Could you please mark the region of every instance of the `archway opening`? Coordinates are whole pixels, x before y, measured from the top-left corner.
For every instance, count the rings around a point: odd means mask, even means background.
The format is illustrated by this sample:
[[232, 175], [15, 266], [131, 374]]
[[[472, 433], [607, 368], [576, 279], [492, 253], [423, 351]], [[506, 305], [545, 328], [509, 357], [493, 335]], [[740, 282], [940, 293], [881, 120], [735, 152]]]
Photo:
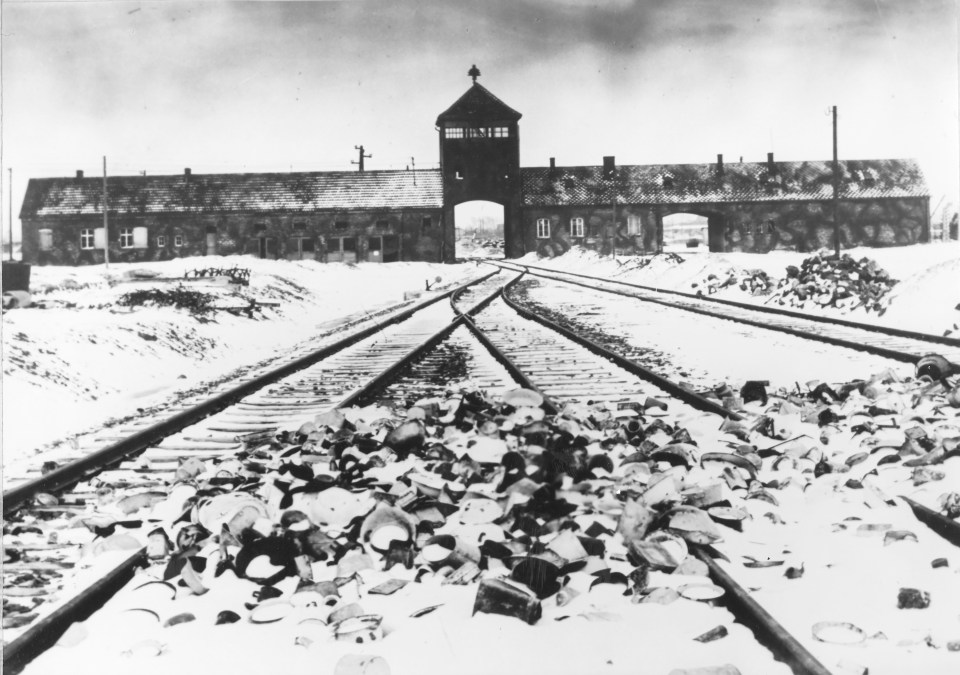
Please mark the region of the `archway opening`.
[[504, 207], [500, 204], [488, 201], [476, 200], [455, 205], [454, 212], [456, 251], [456, 258], [498, 258], [504, 256]]
[[706, 252], [711, 250], [709, 235], [709, 218], [704, 216], [691, 213], [678, 213], [663, 217], [663, 252], [689, 253]]

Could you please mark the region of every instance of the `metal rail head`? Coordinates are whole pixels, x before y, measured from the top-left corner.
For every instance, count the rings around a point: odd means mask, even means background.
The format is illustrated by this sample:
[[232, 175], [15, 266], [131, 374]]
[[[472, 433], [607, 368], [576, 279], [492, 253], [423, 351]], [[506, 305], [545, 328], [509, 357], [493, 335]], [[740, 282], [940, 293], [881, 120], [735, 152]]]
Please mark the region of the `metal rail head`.
[[790, 667], [795, 675], [831, 675], [830, 671], [826, 668], [742, 587], [699, 545], [691, 545], [692, 553], [707, 566], [711, 577], [715, 583], [726, 591], [725, 603], [740, 623], [751, 629], [759, 641]]

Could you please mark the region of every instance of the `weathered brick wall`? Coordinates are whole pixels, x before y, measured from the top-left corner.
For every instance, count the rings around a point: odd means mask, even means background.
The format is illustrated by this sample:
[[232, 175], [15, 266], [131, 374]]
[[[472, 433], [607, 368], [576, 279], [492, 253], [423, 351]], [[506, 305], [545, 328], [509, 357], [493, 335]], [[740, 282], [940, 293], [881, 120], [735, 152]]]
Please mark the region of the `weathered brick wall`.
[[[295, 238], [305, 238], [314, 240], [314, 252], [302, 255], [323, 261], [335, 238], [356, 237], [358, 260], [369, 259], [369, 237], [396, 237], [398, 259], [417, 261], [440, 261], [441, 209], [404, 209], [387, 211], [371, 210], [313, 213], [197, 215], [118, 215], [110, 217], [110, 260], [118, 262], [165, 260], [177, 257], [243, 254], [260, 255], [260, 237], [273, 239], [270, 258], [302, 257], [295, 247]], [[80, 265], [103, 263], [102, 249], [80, 250], [80, 229], [102, 227], [102, 216], [89, 216], [66, 216], [23, 220], [23, 259], [34, 264]], [[147, 249], [120, 248], [118, 231], [125, 227], [148, 227]], [[50, 250], [42, 251], [39, 247], [39, 229], [51, 229], [52, 245]], [[208, 229], [215, 234], [215, 248], [208, 251], [207, 240]], [[183, 246], [175, 246], [176, 235], [182, 236]], [[424, 228], [423, 217], [430, 217], [432, 223]], [[165, 246], [157, 245], [161, 234], [166, 239]], [[336, 223], [346, 223], [345, 227], [338, 227]], [[376, 224], [385, 220], [385, 225]]]
[[[710, 250], [757, 252], [776, 250], [810, 251], [833, 246], [832, 201], [798, 201], [691, 204], [670, 206], [616, 205], [616, 230], [612, 226], [613, 206], [587, 207], [527, 207], [523, 209], [524, 252], [534, 251], [543, 256], [560, 255], [575, 244], [606, 254], [610, 253], [614, 240], [618, 250], [628, 254], [650, 253], [659, 249], [662, 241], [662, 217], [678, 213], [690, 213], [709, 217]], [[840, 202], [841, 247], [906, 245], [929, 241], [929, 200], [925, 197], [894, 199], [846, 200]], [[584, 220], [584, 238], [571, 237], [570, 220], [578, 217]], [[550, 219], [550, 238], [537, 238], [537, 219]], [[641, 222], [641, 234], [629, 235], [628, 222], [632, 216]]]

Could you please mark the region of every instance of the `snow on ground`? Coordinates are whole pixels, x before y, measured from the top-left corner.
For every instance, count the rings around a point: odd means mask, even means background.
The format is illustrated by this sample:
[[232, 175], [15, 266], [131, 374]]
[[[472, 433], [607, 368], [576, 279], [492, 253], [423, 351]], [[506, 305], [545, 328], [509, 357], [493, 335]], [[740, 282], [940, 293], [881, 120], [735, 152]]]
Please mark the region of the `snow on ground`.
[[[891, 290], [889, 308], [882, 316], [859, 309], [843, 313], [831, 308], [807, 309], [823, 315], [941, 335], [960, 324], [960, 241], [911, 246], [884, 248], [856, 248], [843, 251], [857, 260], [866, 257], [874, 260], [900, 282]], [[695, 282], [700, 288], [709, 275], [725, 276], [731, 269], [742, 270], [761, 269], [775, 279], [785, 278], [787, 265], [799, 266], [802, 261], [814, 254], [783, 251], [775, 251], [765, 254], [739, 253], [679, 253], [684, 261], [679, 263], [666, 256], [657, 256], [642, 269], [637, 269], [640, 257], [602, 257], [592, 251], [575, 248], [553, 259], [539, 258], [535, 253], [527, 254], [520, 261], [566, 271], [605, 277], [672, 290], [696, 293]], [[754, 296], [733, 285], [717, 292], [713, 297], [761, 304], [770, 296]]]
[[[36, 307], [8, 310], [3, 316], [2, 438], [5, 459], [18, 456], [142, 408], [177, 399], [177, 393], [223, 377], [237, 368], [279, 355], [292, 346], [349, 321], [403, 301], [405, 292], [424, 291], [428, 280], [434, 289], [488, 272], [471, 263], [458, 265], [404, 262], [385, 264], [325, 264], [312, 261], [277, 261], [237, 256], [212, 258], [185, 258], [172, 261], [85, 267], [39, 266], [32, 268], [31, 290]], [[139, 289], [174, 289], [181, 284], [187, 289], [214, 294], [220, 306], [246, 307], [251, 299], [278, 304], [247, 315], [218, 311], [202, 317], [171, 307], [123, 307], [116, 304], [122, 294]], [[184, 273], [212, 266], [249, 268], [251, 275], [247, 287], [212, 280], [181, 281]], [[133, 271], [157, 274], [168, 280], [130, 279]]]

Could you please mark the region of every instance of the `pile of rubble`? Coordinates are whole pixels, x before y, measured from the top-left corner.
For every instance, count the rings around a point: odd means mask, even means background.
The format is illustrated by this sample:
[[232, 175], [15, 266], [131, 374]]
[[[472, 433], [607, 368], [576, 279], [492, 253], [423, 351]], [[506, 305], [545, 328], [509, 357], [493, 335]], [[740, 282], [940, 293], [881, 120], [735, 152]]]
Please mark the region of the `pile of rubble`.
[[[703, 285], [707, 293], [712, 294], [727, 287], [736, 287], [753, 295], [769, 295], [777, 283], [765, 271], [757, 269], [751, 270], [740, 270], [731, 268], [722, 277], [716, 274], [709, 274], [703, 283], [693, 283], [692, 287], [696, 289]], [[703, 288], [696, 292], [702, 294]]]
[[698, 294], [713, 294], [724, 289], [734, 287], [756, 296], [770, 296], [765, 302], [800, 309], [811, 307], [833, 307], [847, 312], [859, 308], [882, 315], [887, 309], [887, 294], [897, 282], [874, 261], [864, 257], [857, 261], [845, 253], [839, 259], [827, 252], [818, 252], [814, 256], [804, 259], [799, 268], [793, 265], [786, 267], [786, 277], [778, 280], [759, 268], [749, 270], [732, 268], [723, 274], [710, 274], [704, 281], [691, 284]]
[[186, 309], [195, 314], [204, 314], [210, 312], [218, 296], [211, 294], [178, 286], [171, 289], [151, 288], [139, 289], [125, 293], [118, 298], [117, 302], [119, 306], [131, 307], [146, 306], [169, 306], [179, 309]]
[[777, 304], [803, 308], [810, 302], [823, 307], [833, 307], [850, 310], [862, 307], [866, 312], [874, 311], [881, 316], [886, 310], [885, 296], [897, 282], [874, 261], [864, 257], [857, 261], [847, 254], [843, 254], [838, 261], [832, 254], [821, 252], [804, 260], [799, 267], [787, 266], [787, 277], [778, 283]]
[[[946, 559], [891, 497], [905, 481], [952, 517], [960, 516], [960, 390], [951, 379], [954, 366], [932, 356], [921, 363], [916, 380], [890, 372], [841, 385], [813, 382], [803, 391], [767, 393], [763, 381], [713, 393], [746, 416], [710, 432], [669, 422], [662, 403], [623, 406], [568, 404], [557, 415], [547, 414], [538, 393], [518, 389], [498, 399], [472, 391], [421, 401], [398, 417], [381, 407], [332, 411], [284, 432], [248, 436], [242, 453], [219, 460], [186, 460], [166, 486], [137, 491], [100, 484], [96, 509], [60, 524], [59, 537], [88, 531], [88, 554], [146, 545], [152, 563], [111, 606], [115, 623], [135, 618], [147, 627], [118, 648], [128, 655], [173, 655], [177, 650], [176, 626], [283, 625], [289, 633], [289, 647], [339, 655], [338, 672], [389, 672], [389, 666], [341, 668], [352, 647], [414, 632], [434, 612], [450, 631], [471, 615], [504, 615], [538, 627], [570, 619], [611, 622], [647, 614], [643, 635], [671, 643], [678, 631], [688, 636], [661, 671], [692, 663], [725, 663], [709, 645], [742, 639], [727, 613], [714, 605], [725, 591], [712, 583], [697, 547], [714, 546], [754, 588], [795, 583], [796, 593], [819, 594], [804, 578], [845, 569], [843, 560], [818, 565], [819, 557], [881, 537], [884, 546], [870, 549], [873, 570], [897, 563], [911, 541], [942, 562], [911, 569], [913, 585], [892, 591], [882, 607], [918, 608], [927, 646], [921, 671], [934, 672], [947, 652], [960, 649], [960, 630], [940, 614], [957, 605], [956, 555]], [[824, 643], [835, 639], [837, 609], [828, 603], [817, 617], [798, 619]], [[899, 639], [900, 624], [880, 614], [854, 637], [885, 631], [909, 658], [921, 658]], [[805, 551], [802, 538], [786, 546], [781, 542], [806, 521], [815, 521], [817, 548]], [[676, 602], [690, 609], [678, 626], [654, 613]], [[729, 664], [695, 672], [740, 673]], [[877, 594], [901, 575], [884, 580], [877, 572]], [[838, 542], [824, 550], [824, 536]]]

